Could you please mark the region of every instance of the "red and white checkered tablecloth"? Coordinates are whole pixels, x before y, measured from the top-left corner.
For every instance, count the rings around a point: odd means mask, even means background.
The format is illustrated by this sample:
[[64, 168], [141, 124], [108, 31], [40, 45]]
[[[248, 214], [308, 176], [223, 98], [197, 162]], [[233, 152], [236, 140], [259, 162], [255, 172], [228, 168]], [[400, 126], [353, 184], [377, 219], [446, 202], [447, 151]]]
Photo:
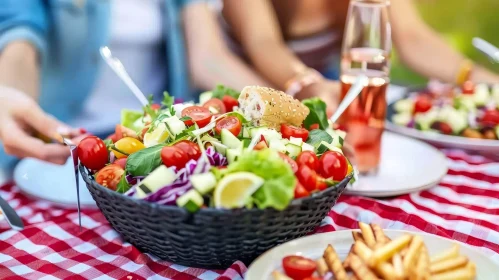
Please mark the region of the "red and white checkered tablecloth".
[[[100, 211], [85, 211], [82, 216], [83, 230], [79, 231], [76, 211], [54, 208], [49, 203], [30, 199], [23, 195], [13, 183], [0, 187], [0, 195], [10, 203], [24, 219], [26, 227], [23, 231], [17, 232], [9, 229], [5, 221], [0, 223], [0, 279], [155, 279], [211, 279], [234, 280], [243, 278], [246, 267], [238, 261], [225, 271], [211, 271], [172, 264], [141, 253], [131, 245], [123, 242], [117, 232], [112, 229]], [[317, 231], [323, 232], [356, 227], [356, 220], [378, 223], [385, 228], [424, 231], [461, 241], [480, 248], [494, 259], [499, 261], [499, 164], [480, 156], [471, 156], [461, 151], [445, 151], [449, 161], [449, 172], [438, 186], [425, 191], [382, 200], [346, 195], [342, 196]]]

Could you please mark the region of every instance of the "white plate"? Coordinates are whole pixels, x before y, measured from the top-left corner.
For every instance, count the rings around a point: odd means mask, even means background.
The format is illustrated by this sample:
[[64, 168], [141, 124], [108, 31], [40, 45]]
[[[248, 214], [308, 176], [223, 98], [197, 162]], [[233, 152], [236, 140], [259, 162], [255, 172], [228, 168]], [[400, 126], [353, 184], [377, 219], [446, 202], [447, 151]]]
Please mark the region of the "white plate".
[[447, 167], [448, 163], [445, 155], [435, 148], [423, 142], [389, 132], [385, 131], [382, 136], [381, 153], [380, 163], [378, 173], [372, 176], [359, 176], [358, 180], [352, 185], [348, 186], [345, 192], [350, 194], [374, 197], [384, 197], [400, 195], [423, 190], [431, 187], [437, 184], [447, 173]]
[[[16, 167], [14, 171], [14, 180], [19, 188], [28, 195], [36, 198], [46, 200], [60, 206], [75, 208], [77, 207], [77, 196], [74, 175], [73, 161], [69, 158], [65, 165], [61, 166], [34, 159], [23, 159]], [[96, 204], [88, 190], [84, 181], [79, 174], [80, 198], [81, 208], [95, 208]]]
[[[254, 261], [250, 266], [246, 274], [245, 280], [273, 280], [270, 273], [275, 270], [279, 270], [282, 272], [281, 262], [284, 257], [290, 255], [301, 255], [315, 260], [319, 258], [323, 253], [328, 244], [333, 245], [341, 259], [344, 259], [347, 255], [353, 242], [351, 234], [352, 230], [344, 230], [334, 232], [319, 234], [301, 238], [285, 243], [266, 252]], [[499, 265], [478, 250], [465, 244], [460, 244], [460, 254], [466, 256], [477, 265], [477, 280], [488, 280], [497, 279], [496, 275], [499, 270]], [[438, 236], [425, 233], [415, 233], [406, 231], [394, 230], [385, 230], [386, 235], [392, 238], [396, 238], [406, 233], [420, 235], [428, 248], [430, 255], [440, 252], [451, 247], [455, 241], [443, 238]]]

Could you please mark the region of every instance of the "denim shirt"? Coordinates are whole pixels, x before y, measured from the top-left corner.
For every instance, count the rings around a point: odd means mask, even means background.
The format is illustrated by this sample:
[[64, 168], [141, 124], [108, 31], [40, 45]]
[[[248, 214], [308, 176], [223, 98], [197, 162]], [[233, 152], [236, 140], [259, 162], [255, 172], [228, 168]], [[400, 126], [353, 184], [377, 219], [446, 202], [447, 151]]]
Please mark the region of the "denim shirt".
[[[63, 121], [67, 121], [79, 113], [85, 100], [91, 92], [99, 74], [99, 69], [103, 64], [99, 51], [100, 47], [108, 44], [109, 38], [110, 0], [2, 0], [0, 11], [0, 52], [9, 42], [21, 40], [30, 42], [36, 47], [40, 55], [41, 79], [39, 100], [42, 108], [48, 113]], [[181, 10], [184, 6], [197, 0], [164, 0], [164, 22], [166, 54], [167, 61], [168, 83], [167, 89], [173, 96], [188, 100], [193, 99], [193, 93], [189, 86], [188, 71], [181, 19]], [[7, 163], [12, 163], [13, 159], [9, 157], [0, 148], [0, 168], [5, 167]]]

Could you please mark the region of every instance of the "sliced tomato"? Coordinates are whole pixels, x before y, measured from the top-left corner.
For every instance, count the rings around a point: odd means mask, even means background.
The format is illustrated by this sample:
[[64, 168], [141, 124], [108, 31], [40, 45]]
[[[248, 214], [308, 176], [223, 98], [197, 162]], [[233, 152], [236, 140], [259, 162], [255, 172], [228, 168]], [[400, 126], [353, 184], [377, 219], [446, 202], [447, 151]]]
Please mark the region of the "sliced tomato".
[[267, 146], [268, 144], [264, 136], [262, 134], [260, 137], [260, 141], [262, 141], [266, 143]]
[[114, 161], [113, 164], [117, 164], [118, 165], [124, 169], [126, 168], [127, 157], [123, 157], [125, 158], [121, 158]]
[[116, 164], [111, 164], [106, 166], [97, 172], [96, 177], [96, 182], [101, 185], [114, 191], [116, 191], [117, 187], [118, 184], [124, 174], [124, 170], [120, 165]]
[[499, 125], [499, 111], [497, 110], [486, 110], [483, 116], [480, 120], [481, 123], [485, 125], [494, 126]]
[[232, 112], [234, 108], [235, 106], [236, 108], [239, 104], [237, 99], [231, 96], [227, 95], [225, 95], [222, 99], [223, 102], [227, 111], [228, 112]]
[[432, 104], [431, 99], [427, 96], [423, 95], [419, 95], [421, 96], [418, 96], [415, 103], [414, 112], [417, 113], [423, 113], [428, 111], [432, 108]]
[[234, 136], [238, 136], [241, 131], [242, 127], [242, 124], [238, 117], [232, 116], [228, 116], [218, 121], [215, 128], [215, 131], [219, 134], [221, 133], [222, 129], [228, 129]]
[[331, 179], [335, 181], [340, 181], [344, 179], [347, 174], [348, 168], [348, 162], [343, 154], [339, 152], [335, 151], [327, 151], [321, 156], [319, 160], [320, 166], [320, 173], [324, 178]]
[[293, 255], [291, 256], [287, 256], [283, 258], [282, 263], [283, 268], [286, 274], [290, 277], [296, 280], [301, 280], [304, 278], [312, 276], [316, 269], [317, 265], [313, 260], [300, 256]]
[[173, 146], [181, 150], [185, 153], [186, 153], [190, 160], [191, 159], [198, 160], [201, 155], [201, 151], [199, 147], [196, 143], [186, 140], [184, 140], [179, 142], [174, 145]]
[[212, 98], [203, 104], [203, 107], [208, 108], [211, 113], [214, 114], [222, 114], [227, 112], [226, 106], [222, 100], [216, 98]]
[[261, 141], [252, 149], [255, 150], [261, 150], [267, 148], [268, 148], [267, 143], [265, 141]]
[[299, 181], [297, 181], [294, 192], [294, 198], [299, 199], [297, 198], [307, 197], [311, 194], [303, 187]]
[[178, 170], [184, 168], [188, 161], [189, 161], [189, 157], [188, 156], [185, 152], [178, 148], [174, 146], [167, 146], [162, 148], [161, 153], [161, 157], [162, 161], [165, 166], [170, 167], [175, 166]]
[[188, 126], [192, 126], [195, 123], [201, 128], [205, 126], [210, 123], [212, 115], [208, 109], [204, 107], [198, 106], [189, 106], [191, 107], [184, 108], [181, 113], [182, 118], [183, 117], [189, 117], [190, 119], [183, 122]]
[[137, 139], [138, 139], [137, 133], [133, 130], [126, 127], [120, 124], [118, 124], [117, 126], [116, 124], [115, 133], [116, 141], [112, 141], [115, 142], [116, 142], [125, 137], [131, 137]]
[[155, 104], [157, 103], [151, 105], [151, 109], [156, 110], [160, 110], [161, 109], [161, 105], [159, 104]]
[[311, 151], [303, 151], [296, 157], [296, 161], [298, 165], [299, 166], [303, 165], [307, 165], [309, 167], [313, 170], [317, 171], [319, 167], [319, 160], [315, 153]]
[[292, 169], [294, 173], [296, 173], [298, 169], [298, 166], [296, 162], [291, 158], [285, 154], [280, 152], [279, 153], [280, 157], [289, 164]]
[[281, 133], [284, 138], [290, 139], [291, 138], [289, 137], [300, 138], [304, 141], [306, 141], [308, 137], [309, 131], [304, 128], [297, 127], [287, 124], [282, 124], [281, 127]]
[[465, 82], [464, 82], [461, 88], [463, 94], [473, 94], [475, 90], [475, 86], [473, 82], [471, 81], [467, 81]]
[[107, 137], [106, 138], [106, 139], [110, 139], [114, 144], [116, 142], [120, 139], [117, 139], [117, 137], [115, 133], [112, 134]]
[[108, 151], [106, 146], [104, 142], [99, 138], [95, 136], [89, 136], [81, 140], [77, 147], [78, 158], [83, 165], [84, 166], [91, 170], [99, 170], [105, 166], [108, 162]]
[[317, 124], [312, 124], [309, 128], [309, 130], [313, 130], [318, 129], [320, 128], [319, 124], [315, 123]]

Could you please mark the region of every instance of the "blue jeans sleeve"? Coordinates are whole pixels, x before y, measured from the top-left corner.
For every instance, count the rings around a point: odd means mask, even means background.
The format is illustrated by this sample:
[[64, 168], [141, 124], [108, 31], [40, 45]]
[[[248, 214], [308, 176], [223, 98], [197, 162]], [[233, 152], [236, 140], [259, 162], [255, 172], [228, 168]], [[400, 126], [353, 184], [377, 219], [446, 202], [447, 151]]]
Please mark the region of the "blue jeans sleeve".
[[0, 13], [0, 51], [10, 42], [18, 40], [23, 40], [32, 43], [41, 53], [45, 53], [46, 45], [46, 35], [49, 27], [49, 23], [47, 15], [47, 0], [0, 0], [1, 4]]

